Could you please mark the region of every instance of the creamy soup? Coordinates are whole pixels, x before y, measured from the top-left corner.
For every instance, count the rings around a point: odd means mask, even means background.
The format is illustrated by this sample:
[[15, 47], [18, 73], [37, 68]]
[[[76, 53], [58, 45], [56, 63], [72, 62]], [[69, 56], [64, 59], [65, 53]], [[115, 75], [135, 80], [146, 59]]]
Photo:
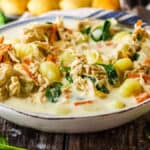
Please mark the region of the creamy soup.
[[56, 21], [52, 22], [45, 21], [45, 22], [34, 23], [19, 27], [17, 27], [1, 33], [0, 40], [0, 102], [22, 111], [42, 113], [57, 115], [82, 115], [99, 113], [103, 114], [117, 111], [137, 105], [150, 97], [150, 34], [141, 26], [143, 21], [139, 20], [133, 29], [124, 26], [118, 23], [116, 19], [102, 20], [85, 20], [81, 21], [69, 20], [64, 20], [59, 17]]

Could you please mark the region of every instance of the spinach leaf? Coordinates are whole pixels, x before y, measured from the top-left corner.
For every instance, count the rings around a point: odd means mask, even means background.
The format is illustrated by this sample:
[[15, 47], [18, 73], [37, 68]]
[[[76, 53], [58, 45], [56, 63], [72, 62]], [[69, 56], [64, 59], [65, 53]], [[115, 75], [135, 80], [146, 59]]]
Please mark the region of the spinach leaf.
[[69, 72], [70, 71], [70, 67], [64, 66], [64, 62], [62, 60], [61, 64], [60, 69], [62, 72]]
[[110, 30], [111, 22], [107, 20], [104, 22], [104, 23], [103, 27], [100, 26], [95, 29], [91, 34], [91, 38], [95, 41], [100, 41], [100, 40], [104, 41], [108, 40], [111, 36]]
[[90, 76], [84, 75], [82, 75], [83, 80], [85, 78], [90, 79], [94, 84], [96, 82], [96, 78]]
[[56, 82], [55, 81], [52, 85], [47, 87], [46, 90], [45, 94], [49, 101], [54, 103], [57, 102], [58, 98], [61, 94], [61, 91], [62, 83]]
[[69, 83], [73, 83], [73, 81], [72, 77], [71, 77], [69, 72], [67, 72], [65, 77], [66, 79]]
[[88, 26], [82, 29], [81, 30], [82, 35], [83, 34], [87, 34], [88, 36], [89, 32], [90, 34], [91, 28], [92, 27]]
[[0, 25], [4, 25], [6, 23], [6, 19], [5, 15], [1, 12], [0, 13]]
[[142, 40], [142, 36], [139, 32], [136, 37], [138, 41], [141, 41]]
[[96, 87], [96, 89], [104, 93], [109, 94], [110, 93], [106, 86], [105, 85], [101, 85], [97, 84]]
[[130, 57], [132, 61], [135, 61], [139, 59], [140, 55], [141, 54], [135, 53], [134, 55]]
[[65, 77], [66, 79], [69, 83], [73, 83], [73, 80], [71, 76], [69, 70], [70, 72], [71, 68], [66, 66], [64, 66], [63, 60], [61, 63], [60, 70], [65, 73]]
[[111, 85], [114, 85], [116, 82], [118, 78], [117, 72], [116, 71], [112, 64], [98, 64], [102, 66], [103, 66], [107, 74], [108, 80]]
[[13, 19], [7, 18], [2, 11], [1, 13], [0, 11], [0, 25], [3, 25], [9, 22], [13, 21]]

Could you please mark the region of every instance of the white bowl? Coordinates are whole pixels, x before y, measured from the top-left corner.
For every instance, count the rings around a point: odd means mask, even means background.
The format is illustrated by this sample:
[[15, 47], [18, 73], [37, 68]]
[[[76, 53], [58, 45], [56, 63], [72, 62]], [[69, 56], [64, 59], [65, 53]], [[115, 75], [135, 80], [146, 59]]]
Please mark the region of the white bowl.
[[[137, 118], [150, 110], [150, 101], [148, 100], [147, 100], [142, 103], [138, 104], [135, 106], [130, 108], [126, 108], [122, 110], [116, 112], [104, 114], [89, 115], [79, 116], [55, 116], [48, 114], [33, 113], [22, 111], [17, 110], [14, 108], [8, 107], [8, 106], [4, 104], [0, 104], [0, 117], [1, 117], [14, 123], [19, 125], [36, 129], [49, 132], [74, 133], [89, 132], [93, 132], [100, 131], [119, 126]], [[39, 18], [34, 18], [23, 21], [10, 24], [2, 28], [0, 28], [0, 34], [4, 34], [4, 35], [9, 32], [9, 34], [13, 39], [13, 35], [12, 31], [19, 32], [19, 30], [16, 30], [16, 27], [21, 27], [29, 23], [34, 21], [39, 22], [53, 21], [56, 17], [37, 17]], [[127, 16], [123, 18], [125, 19], [120, 20], [130, 24], [131, 15], [128, 19]], [[64, 18], [70, 21], [70, 22], [74, 21], [75, 18], [66, 17]], [[99, 14], [97, 13], [91, 16], [97, 15], [100, 19]], [[103, 13], [107, 16], [105, 17], [108, 18], [108, 13]], [[116, 17], [114, 16], [109, 14], [110, 17]], [[124, 16], [120, 16], [120, 18], [123, 17]], [[105, 18], [104, 16], [101, 17]], [[133, 17], [132, 20], [133, 22]]]

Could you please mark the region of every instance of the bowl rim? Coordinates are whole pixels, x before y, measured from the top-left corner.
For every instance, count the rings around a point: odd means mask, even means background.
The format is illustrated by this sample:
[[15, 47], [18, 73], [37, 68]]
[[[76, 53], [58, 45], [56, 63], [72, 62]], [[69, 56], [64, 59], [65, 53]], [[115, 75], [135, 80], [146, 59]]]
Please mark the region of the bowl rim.
[[[40, 119], [55, 120], [78, 119], [83, 119], [97, 117], [105, 117], [113, 115], [115, 115], [127, 112], [127, 111], [131, 111], [138, 108], [143, 106], [144, 105], [148, 105], [146, 104], [150, 103], [150, 99], [148, 99], [143, 102], [138, 104], [136, 104], [133, 106], [118, 110], [118, 111], [111, 112], [105, 113], [101, 114], [103, 113], [86, 114], [82, 115], [59, 115], [55, 115], [48, 113], [42, 113], [30, 112], [22, 111], [2, 103], [0, 103], [0, 110], [1, 108], [6, 109], [12, 111], [16, 112], [14, 113], [19, 113], [19, 114], [31, 117]], [[54, 16], [47, 16], [35, 17], [31, 17], [31, 18], [19, 21], [16, 21], [1, 27], [0, 28], [0, 33], [8, 29], [18, 26], [28, 23], [33, 22], [45, 20], [49, 20], [53, 21], [54, 20], [59, 16], [56, 15], [52, 15]], [[82, 20], [87, 19], [86, 17], [82, 18], [70, 16], [63, 16], [64, 19], [78, 20]], [[149, 25], [144, 26], [146, 27], [150, 27]], [[127, 15], [128, 13], [124, 14]], [[112, 18], [111, 16], [110, 18]], [[102, 20], [104, 20], [103, 18]], [[125, 23], [124, 25], [126, 25]]]

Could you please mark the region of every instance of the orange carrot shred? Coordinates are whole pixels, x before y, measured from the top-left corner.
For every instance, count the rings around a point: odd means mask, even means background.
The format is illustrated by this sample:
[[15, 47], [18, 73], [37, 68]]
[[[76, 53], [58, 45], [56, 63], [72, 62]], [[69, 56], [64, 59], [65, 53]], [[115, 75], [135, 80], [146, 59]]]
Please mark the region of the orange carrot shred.
[[136, 96], [136, 100], [139, 104], [140, 103], [149, 98], [150, 98], [150, 93], [144, 92], [145, 93], [141, 93], [137, 98]]
[[22, 61], [27, 64], [28, 64], [32, 63], [32, 59], [30, 58], [26, 58]]
[[130, 78], [140, 78], [140, 74], [136, 73], [129, 73], [128, 76]]
[[146, 81], [150, 80], [150, 75], [145, 75], [147, 74], [143, 75], [144, 80]]
[[54, 42], [56, 37], [57, 28], [57, 24], [52, 24], [52, 31], [50, 37], [50, 42]]
[[93, 102], [93, 100], [85, 100], [87, 101], [74, 102], [74, 105], [77, 106], [87, 104], [92, 104]]
[[49, 55], [47, 57], [47, 61], [51, 61], [56, 62], [56, 60], [55, 56]]
[[142, 26], [143, 21], [140, 19], [136, 22], [136, 26], [140, 27], [141, 26]]
[[38, 84], [38, 80], [37, 79], [30, 71], [27, 65], [26, 64], [22, 64], [23, 69], [24, 69], [30, 78], [37, 84]]
[[1, 36], [0, 39], [0, 43], [1, 45], [4, 41], [4, 36]]
[[147, 58], [144, 62], [144, 64], [150, 64], [150, 57], [148, 60]]
[[3, 60], [3, 55], [0, 55], [0, 62], [4, 61]]

